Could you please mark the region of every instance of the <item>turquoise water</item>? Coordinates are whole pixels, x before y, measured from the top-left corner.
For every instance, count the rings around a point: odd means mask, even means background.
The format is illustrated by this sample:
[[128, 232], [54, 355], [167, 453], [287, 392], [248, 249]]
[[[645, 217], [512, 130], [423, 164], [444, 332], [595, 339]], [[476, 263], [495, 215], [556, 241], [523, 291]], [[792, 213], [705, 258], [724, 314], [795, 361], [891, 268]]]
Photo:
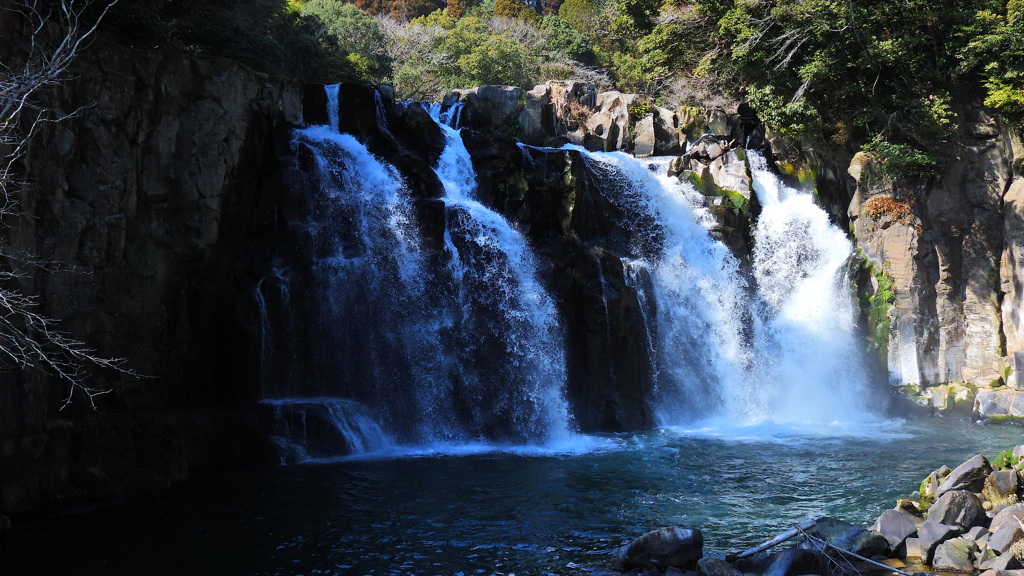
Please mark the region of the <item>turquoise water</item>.
[[491, 453], [480, 447], [457, 447], [427, 455], [362, 459], [241, 471], [187, 484], [163, 496], [21, 525], [2, 547], [1, 574], [535, 574], [607, 567], [616, 549], [647, 530], [664, 525], [683, 525], [703, 529], [708, 553], [725, 554], [759, 542], [806, 518], [828, 515], [867, 525], [896, 498], [914, 490], [922, 477], [941, 464], [953, 466], [979, 452], [989, 455], [1024, 441], [1021, 428], [977, 425], [952, 419], [927, 419], [910, 423], [893, 422], [851, 429], [798, 430], [769, 426], [735, 429], [673, 430], [583, 439], [570, 454], [527, 449]]

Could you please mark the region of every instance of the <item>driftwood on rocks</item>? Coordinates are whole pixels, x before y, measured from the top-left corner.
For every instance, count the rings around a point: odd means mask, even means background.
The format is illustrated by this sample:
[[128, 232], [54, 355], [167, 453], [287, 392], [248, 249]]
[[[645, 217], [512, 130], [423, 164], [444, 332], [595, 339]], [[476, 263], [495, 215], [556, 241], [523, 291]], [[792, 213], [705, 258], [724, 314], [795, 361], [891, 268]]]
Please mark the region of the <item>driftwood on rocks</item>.
[[835, 522], [827, 517], [820, 519], [809, 519], [785, 531], [773, 538], [757, 546], [748, 549], [736, 555], [730, 555], [726, 557], [727, 561], [732, 562], [763, 552], [780, 544], [801, 535], [823, 552], [830, 550], [834, 551], [843, 556], [867, 563], [882, 569], [905, 576], [916, 576], [871, 559], [831, 543], [825, 539], [809, 534], [821, 521]]

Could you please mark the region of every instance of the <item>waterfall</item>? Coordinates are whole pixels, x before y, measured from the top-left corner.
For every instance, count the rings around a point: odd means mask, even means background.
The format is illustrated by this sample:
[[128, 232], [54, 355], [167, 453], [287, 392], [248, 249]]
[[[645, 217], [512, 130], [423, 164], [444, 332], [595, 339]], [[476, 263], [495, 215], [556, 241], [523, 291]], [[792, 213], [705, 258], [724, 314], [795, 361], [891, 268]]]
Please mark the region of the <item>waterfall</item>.
[[[554, 304], [537, 278], [537, 264], [523, 236], [501, 216], [475, 200], [475, 174], [459, 134], [442, 122], [448, 143], [436, 170], [444, 186], [444, 246], [431, 248], [422, 243], [415, 203], [396, 168], [373, 156], [355, 137], [337, 132], [337, 114], [329, 116], [330, 126], [311, 126], [294, 132], [294, 141], [308, 203], [308, 220], [291, 226], [300, 258], [289, 272], [293, 304], [287, 314], [290, 333], [302, 336], [306, 345], [292, 356], [262, 352], [262, 359], [294, 364], [273, 372], [282, 376], [266, 384], [264, 405], [272, 408], [276, 439], [290, 459], [303, 460], [371, 451], [491, 442], [513, 445], [545, 445], [570, 437], [568, 409], [564, 398], [565, 360]], [[259, 333], [265, 346], [278, 344], [264, 297], [262, 280], [254, 295], [261, 312]], [[327, 88], [331, 106], [337, 106], [337, 90]], [[457, 123], [457, 107], [448, 110], [447, 121]]]
[[439, 124], [453, 128], [458, 128], [461, 120], [461, 117], [464, 106], [462, 102], [450, 103], [452, 104], [434, 103], [426, 104], [425, 107], [429, 115]]
[[511, 418], [511, 427], [521, 439], [565, 440], [569, 435], [569, 420], [567, 404], [563, 394], [566, 372], [562, 336], [553, 302], [537, 277], [537, 265], [524, 236], [500, 215], [475, 199], [476, 177], [467, 151], [457, 130], [439, 121], [446, 138], [446, 147], [438, 163], [437, 173], [445, 189], [444, 197], [446, 220], [444, 243], [448, 264], [448, 293], [454, 296], [449, 305], [455, 321], [449, 333], [450, 348], [462, 351], [458, 364], [461, 384], [487, 400], [470, 407], [474, 421]]
[[827, 214], [813, 203], [813, 195], [783, 186], [756, 153], [750, 153], [755, 191], [764, 209], [756, 226], [752, 282], [741, 271], [738, 260], [709, 231], [717, 223], [705, 206], [705, 198], [688, 184], [666, 176], [667, 159], [637, 159], [621, 153], [597, 153], [582, 151], [603, 183], [601, 192], [624, 212], [618, 224], [629, 231], [632, 239], [626, 266], [627, 281], [636, 287], [635, 270], [649, 271], [653, 293], [637, 288], [639, 307], [646, 315], [648, 298], [656, 302], [654, 318], [643, 317], [655, 325], [652, 373], [655, 377], [654, 403], [660, 425], [677, 425], [711, 420], [732, 426], [769, 422], [798, 424], [859, 420], [866, 416], [864, 397], [867, 387], [856, 335], [855, 316], [846, 269], [853, 248], [842, 232], [829, 222]]
[[745, 377], [750, 351], [744, 341], [745, 284], [738, 270], [738, 263], [725, 246], [711, 238], [708, 229], [714, 221], [696, 190], [666, 175], [667, 159], [641, 161], [625, 154], [584, 152], [605, 183], [603, 193], [627, 214], [619, 224], [630, 232], [632, 239], [633, 266], [647, 269], [650, 273], [656, 309], [655, 399], [658, 421], [664, 425], [694, 420], [741, 402], [749, 383]]
[[748, 152], [754, 190], [763, 208], [754, 235], [754, 272], [762, 304], [760, 311], [762, 326], [755, 343], [765, 384], [766, 410], [773, 418], [790, 421], [808, 420], [824, 421], [857, 419], [865, 414], [868, 383], [862, 357], [862, 346], [857, 339], [856, 314], [847, 271], [853, 247], [843, 231], [831, 223], [827, 214], [815, 204], [812, 193], [787, 187], [768, 169], [764, 157], [754, 152]]

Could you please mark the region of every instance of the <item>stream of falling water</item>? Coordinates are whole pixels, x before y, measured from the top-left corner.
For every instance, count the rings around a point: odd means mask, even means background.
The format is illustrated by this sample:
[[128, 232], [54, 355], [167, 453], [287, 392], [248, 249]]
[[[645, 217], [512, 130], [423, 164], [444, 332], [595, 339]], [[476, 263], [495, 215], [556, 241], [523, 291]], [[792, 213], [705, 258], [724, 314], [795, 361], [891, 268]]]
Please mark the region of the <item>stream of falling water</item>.
[[629, 230], [635, 240], [627, 266], [650, 270], [654, 294], [639, 293], [640, 299], [653, 298], [657, 303], [656, 331], [657, 335], [655, 407], [661, 426], [729, 428], [758, 425], [843, 426], [874, 419], [865, 402], [867, 383], [856, 334], [855, 315], [846, 271], [853, 248], [840, 229], [831, 224], [826, 213], [814, 204], [812, 193], [786, 187], [757, 153], [749, 152], [754, 188], [764, 209], [755, 226], [752, 277], [744, 275], [737, 259], [709, 232], [716, 222], [704, 205], [706, 200], [689, 184], [666, 175], [669, 158], [639, 159], [620, 153], [595, 153], [581, 150], [600, 174], [604, 193], [627, 214], [619, 224]]

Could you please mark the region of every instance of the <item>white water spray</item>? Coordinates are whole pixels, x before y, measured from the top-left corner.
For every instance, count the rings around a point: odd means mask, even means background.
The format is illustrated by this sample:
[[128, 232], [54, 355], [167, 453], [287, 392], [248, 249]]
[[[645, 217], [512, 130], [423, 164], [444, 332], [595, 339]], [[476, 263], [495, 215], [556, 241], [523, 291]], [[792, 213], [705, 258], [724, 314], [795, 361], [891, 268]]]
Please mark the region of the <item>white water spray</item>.
[[[519, 383], [512, 387], [517, 398], [501, 396], [499, 405], [479, 406], [484, 411], [510, 411], [518, 426], [529, 432], [529, 437], [549, 442], [563, 441], [570, 438], [568, 408], [563, 393], [566, 373], [564, 352], [554, 304], [537, 278], [537, 264], [524, 236], [499, 214], [475, 200], [476, 177], [469, 154], [458, 131], [439, 121], [446, 138], [446, 147], [438, 163], [437, 173], [445, 189], [446, 220], [445, 247], [448, 255], [459, 325], [489, 332], [499, 328], [497, 349], [484, 353], [503, 351], [504, 358], [491, 358], [510, 363], [508, 375]], [[464, 377], [472, 377], [472, 372], [464, 372]]]
[[867, 416], [866, 396], [868, 385], [860, 344], [857, 339], [856, 315], [847, 271], [853, 248], [846, 236], [814, 202], [813, 194], [785, 186], [775, 174], [768, 170], [764, 158], [755, 152], [748, 152], [755, 191], [763, 208], [755, 229], [754, 270], [759, 294], [764, 304], [761, 310], [762, 325], [755, 343], [758, 351], [760, 376], [764, 379], [767, 418], [790, 422], [810, 421], [819, 422], [860, 420]]
[[[665, 175], [667, 159], [637, 159], [621, 153], [593, 153], [580, 150], [603, 169], [604, 194], [627, 214], [621, 225], [629, 229], [634, 239], [632, 265], [649, 269], [657, 305], [655, 366], [657, 419], [663, 427], [707, 421], [714, 426], [748, 426], [767, 422], [794, 425], [848, 423], [871, 419], [864, 401], [867, 382], [856, 337], [855, 314], [845, 270], [853, 248], [843, 233], [829, 222], [827, 214], [813, 203], [813, 195], [784, 187], [756, 153], [750, 153], [756, 194], [764, 208], [756, 227], [754, 254], [754, 286], [748, 286], [734, 256], [709, 233], [716, 222], [704, 205], [705, 200], [692, 186]], [[650, 297], [640, 290], [637, 298]]]

